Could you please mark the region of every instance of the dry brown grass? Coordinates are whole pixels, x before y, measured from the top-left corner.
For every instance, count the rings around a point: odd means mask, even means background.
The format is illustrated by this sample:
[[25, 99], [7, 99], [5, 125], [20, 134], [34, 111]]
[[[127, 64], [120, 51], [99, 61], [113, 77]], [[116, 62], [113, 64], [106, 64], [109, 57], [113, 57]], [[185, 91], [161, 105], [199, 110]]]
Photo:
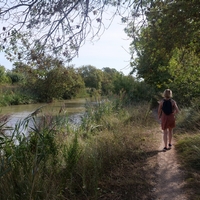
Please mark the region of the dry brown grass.
[[121, 136], [122, 135], [125, 147], [123, 153], [118, 159], [118, 161], [114, 163], [104, 175], [99, 183], [98, 187], [99, 193], [98, 192], [99, 199], [107, 200], [113, 199], [117, 200], [132, 199], [138, 200], [145, 199], [152, 199], [153, 195], [152, 191], [154, 187], [156, 175], [155, 174], [157, 165], [156, 156], [157, 152], [157, 148], [160, 142], [157, 137], [152, 126], [150, 131], [147, 129], [151, 127], [140, 127], [135, 128], [131, 126], [127, 126], [122, 128]]
[[[158, 125], [152, 115], [152, 113], [148, 113], [148, 104], [146, 107], [143, 105], [133, 109], [129, 108], [129, 117], [122, 122], [122, 121], [115, 124], [115, 128], [111, 137], [110, 132], [103, 132], [101, 136], [102, 141], [106, 141], [106, 143], [111, 143], [106, 145], [108, 148], [110, 145], [110, 156], [112, 159], [112, 164], [108, 164], [109, 166], [101, 178], [98, 184], [98, 190], [97, 199], [109, 200], [112, 199], [117, 200], [132, 199], [136, 200], [147, 199], [152, 199], [153, 195], [152, 191], [154, 187], [155, 183], [156, 176], [155, 174], [157, 165], [156, 156], [158, 152], [157, 150], [160, 143], [160, 138], [157, 138], [156, 131]], [[105, 155], [108, 156], [109, 154]]]
[[[156, 159], [158, 145], [160, 142], [160, 138], [156, 138], [156, 130], [158, 126], [148, 109], [148, 105], [145, 105], [125, 111], [120, 110], [116, 113], [95, 112], [97, 116], [102, 115], [97, 122], [89, 119], [85, 121], [85, 125], [83, 130], [68, 131], [64, 138], [62, 134], [58, 147], [67, 147], [60, 149], [56, 149], [59, 154], [55, 157], [59, 162], [55, 166], [51, 164], [44, 167], [45, 179], [37, 179], [37, 185], [34, 185], [36, 190], [34, 194], [31, 193], [32, 198], [43, 199], [46, 197], [49, 199], [76, 199], [80, 200], [107, 199], [115, 200], [144, 199], [151, 199], [152, 195], [152, 191], [155, 183]], [[53, 130], [49, 126], [50, 130], [44, 128], [44, 135], [39, 132], [37, 137], [42, 136], [49, 136]], [[51, 137], [44, 141], [48, 150], [52, 148], [48, 148], [49, 141], [56, 142], [56, 138]], [[38, 142], [40, 148], [40, 142], [44, 143], [43, 137]], [[41, 194], [37, 193], [37, 188], [41, 188]], [[6, 186], [11, 186], [9, 180]], [[15, 175], [16, 169], [11, 172]], [[25, 149], [25, 153], [30, 152]], [[24, 158], [23, 161], [29, 161]], [[29, 173], [33, 172], [30, 169]], [[18, 192], [24, 192], [20, 190]]]
[[199, 147], [200, 143], [200, 139], [199, 132], [194, 132], [186, 133], [187, 132], [179, 134], [177, 132], [176, 138], [178, 141], [176, 148], [177, 148], [179, 163], [180, 161], [183, 171], [184, 169], [185, 175], [185, 180], [186, 182], [185, 189], [187, 192], [190, 199], [199, 200], [200, 198], [200, 193], [199, 189], [200, 181], [200, 149]]

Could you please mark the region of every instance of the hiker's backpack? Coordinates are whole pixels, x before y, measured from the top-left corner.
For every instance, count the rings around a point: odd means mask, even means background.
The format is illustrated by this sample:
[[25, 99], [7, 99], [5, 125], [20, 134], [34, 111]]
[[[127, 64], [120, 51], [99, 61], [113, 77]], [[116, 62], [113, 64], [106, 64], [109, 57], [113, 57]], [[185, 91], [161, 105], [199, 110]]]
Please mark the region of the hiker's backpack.
[[173, 112], [172, 109], [172, 104], [171, 99], [166, 100], [165, 98], [163, 101], [162, 111], [167, 115], [169, 115]]

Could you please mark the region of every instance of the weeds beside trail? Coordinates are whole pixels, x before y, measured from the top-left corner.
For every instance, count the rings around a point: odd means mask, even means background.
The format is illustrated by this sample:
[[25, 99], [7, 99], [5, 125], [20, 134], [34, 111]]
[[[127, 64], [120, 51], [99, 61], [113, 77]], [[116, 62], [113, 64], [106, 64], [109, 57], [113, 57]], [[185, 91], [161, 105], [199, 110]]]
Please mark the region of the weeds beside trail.
[[[149, 184], [151, 173], [147, 173], [155, 170], [153, 166], [146, 165], [148, 157], [155, 154], [155, 148], [156, 140], [154, 131], [152, 131], [155, 126], [155, 122], [151, 114], [148, 104], [137, 105], [124, 109], [119, 102], [114, 102], [106, 101], [103, 103], [98, 102], [94, 105], [88, 104], [86, 113], [82, 120], [82, 124], [78, 127], [75, 127], [68, 122], [68, 117], [58, 116], [54, 118], [45, 115], [38, 121], [30, 115], [24, 121], [19, 123], [8, 137], [4, 133], [5, 124], [2, 119], [1, 127], [1, 135], [0, 140], [1, 144], [0, 165], [0, 200], [19, 199], [71, 199], [132, 199], [142, 199], [143, 197], [151, 195], [151, 184]], [[34, 125], [30, 130], [27, 138], [20, 127], [27, 128], [30, 119]]]
[[185, 109], [182, 109], [181, 112], [178, 117], [177, 122], [177, 127], [175, 131], [175, 135], [177, 142], [176, 148], [178, 156], [178, 159], [185, 173], [185, 181], [186, 183], [185, 190], [187, 190], [188, 195], [190, 199], [199, 200], [200, 198], [200, 192], [199, 188], [200, 182], [200, 137], [199, 133], [200, 125], [200, 107], [198, 102], [197, 102], [189, 108]]
[[[130, 143], [129, 149], [120, 159], [118, 163], [112, 166], [111, 168], [103, 178], [99, 185], [101, 191], [101, 195], [99, 199], [107, 199], [105, 200], [113, 199], [117, 199], [121, 200], [126, 199], [134, 200], [149, 199], [154, 199], [154, 195], [153, 190], [155, 185], [156, 179], [157, 161], [156, 156], [158, 152], [157, 148], [159, 142], [155, 138], [156, 133], [157, 129], [151, 129], [151, 131], [144, 130], [138, 129], [139, 133], [140, 131], [139, 137], [143, 136], [140, 142], [139, 149], [135, 149], [134, 142], [134, 137], [131, 145]], [[131, 132], [134, 134], [134, 131]]]

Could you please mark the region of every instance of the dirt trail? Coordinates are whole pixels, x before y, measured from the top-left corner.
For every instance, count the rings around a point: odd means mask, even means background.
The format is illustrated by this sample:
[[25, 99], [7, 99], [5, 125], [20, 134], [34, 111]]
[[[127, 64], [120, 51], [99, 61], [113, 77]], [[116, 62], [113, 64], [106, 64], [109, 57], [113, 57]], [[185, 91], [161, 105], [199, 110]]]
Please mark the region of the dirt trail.
[[[173, 147], [169, 150], [165, 152], [161, 151], [157, 154], [157, 162], [158, 166], [157, 175], [157, 183], [154, 189], [155, 194], [156, 198], [155, 200], [170, 200], [168, 199], [177, 200], [187, 200], [187, 198], [183, 188], [184, 186], [183, 173], [180, 169], [180, 166], [177, 160], [175, 148], [175, 146], [171, 146]], [[162, 150], [164, 146], [164, 142], [161, 142], [159, 149]], [[160, 131], [161, 141], [163, 141], [163, 135], [161, 129]]]

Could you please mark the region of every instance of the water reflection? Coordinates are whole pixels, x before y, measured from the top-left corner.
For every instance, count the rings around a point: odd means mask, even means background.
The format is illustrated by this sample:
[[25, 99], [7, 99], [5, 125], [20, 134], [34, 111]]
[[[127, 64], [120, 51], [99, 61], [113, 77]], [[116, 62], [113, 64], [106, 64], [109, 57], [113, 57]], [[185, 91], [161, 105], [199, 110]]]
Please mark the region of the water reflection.
[[24, 119], [32, 113], [34, 113], [39, 107], [41, 111], [37, 113], [37, 117], [42, 115], [47, 114], [54, 116], [59, 115], [57, 114], [63, 113], [63, 115], [66, 115], [71, 116], [71, 120], [75, 122], [76, 124], [76, 121], [80, 121], [81, 113], [85, 112], [85, 108], [86, 100], [84, 99], [75, 99], [73, 100], [67, 100], [59, 101], [47, 104], [37, 104], [19, 105], [15, 105], [11, 106], [3, 107], [0, 108], [1, 109], [0, 114], [5, 115], [10, 115], [9, 121], [7, 125], [13, 127], [15, 126], [15, 124]]

